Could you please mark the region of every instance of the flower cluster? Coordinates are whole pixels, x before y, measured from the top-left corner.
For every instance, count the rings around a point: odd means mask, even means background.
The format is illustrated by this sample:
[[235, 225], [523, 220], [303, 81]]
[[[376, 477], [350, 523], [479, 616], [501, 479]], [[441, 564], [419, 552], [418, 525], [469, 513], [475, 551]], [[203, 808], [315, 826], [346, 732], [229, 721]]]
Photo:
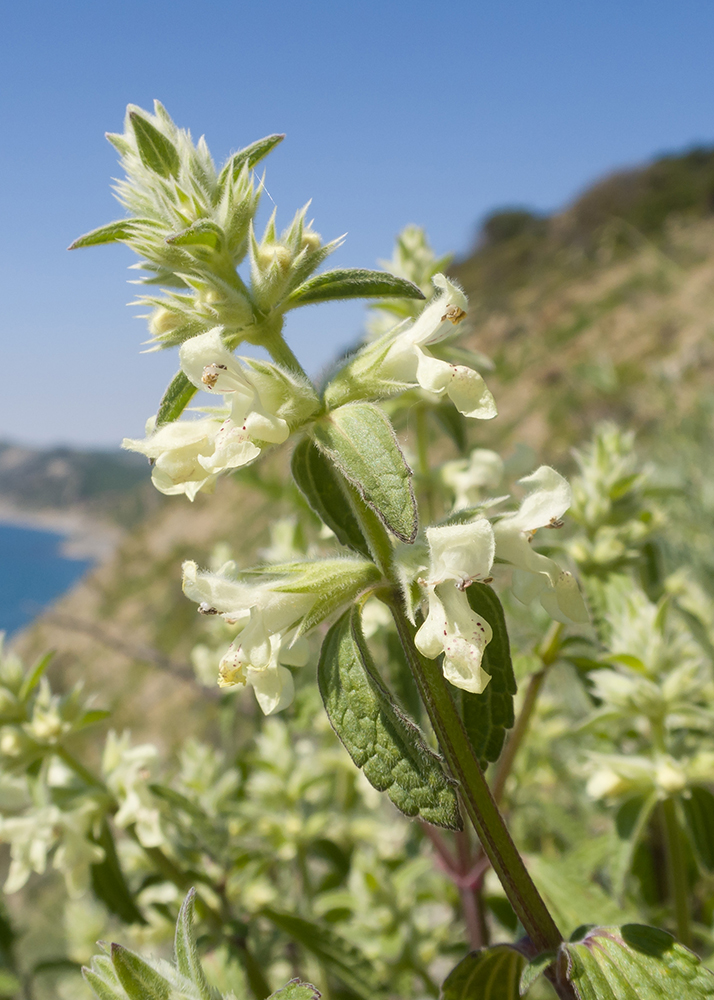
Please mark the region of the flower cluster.
[[444, 653], [443, 669], [446, 677], [454, 686], [480, 694], [491, 679], [481, 666], [484, 649], [492, 637], [491, 625], [470, 607], [466, 590], [474, 580], [490, 582], [494, 559], [512, 566], [514, 597], [528, 604], [538, 595], [544, 608], [555, 620], [582, 624], [589, 620], [588, 613], [574, 577], [549, 557], [532, 549], [532, 540], [538, 527], [559, 527], [571, 500], [568, 482], [550, 467], [543, 466], [520, 482], [532, 488], [517, 511], [500, 516], [493, 524], [484, 515], [463, 523], [454, 523], [425, 529], [429, 552], [428, 575], [419, 581], [426, 595], [427, 615], [415, 638], [419, 650], [430, 659]]
[[464, 293], [451, 281], [441, 274], [436, 274], [432, 280], [437, 293], [413, 322], [408, 320], [367, 345], [339, 371], [326, 389], [325, 398], [329, 405], [335, 406], [356, 398], [384, 398], [411, 388], [419, 388], [431, 399], [447, 396], [461, 413], [471, 418], [490, 419], [496, 416], [495, 402], [481, 375], [473, 368], [443, 360], [438, 355], [439, 347], [457, 335], [457, 328], [466, 315], [468, 303]]
[[179, 352], [182, 371], [192, 386], [223, 397], [223, 406], [214, 409], [206, 416], [169, 422], [157, 427], [155, 417], [147, 424], [147, 435], [143, 440], [125, 439], [122, 447], [148, 455], [152, 463], [152, 482], [165, 495], [183, 493], [192, 501], [200, 490], [211, 491], [220, 473], [239, 468], [255, 460], [266, 446], [281, 443], [316, 410], [318, 401], [313, 388], [307, 381], [270, 363], [237, 358], [226, 348], [220, 327], [185, 342]]
[[183, 569], [183, 586], [185, 594], [197, 603], [200, 614], [211, 616], [218, 615], [239, 629], [238, 635], [220, 660], [218, 681], [222, 688], [250, 684], [264, 714], [270, 715], [287, 707], [293, 701], [294, 687], [292, 672], [287, 668], [305, 666], [308, 652], [304, 637], [305, 633], [354, 599], [379, 577], [376, 567], [366, 560], [344, 558], [307, 563], [290, 563], [279, 566], [267, 566], [255, 575], [235, 578], [233, 563], [216, 572], [201, 572], [194, 561], [185, 561]]

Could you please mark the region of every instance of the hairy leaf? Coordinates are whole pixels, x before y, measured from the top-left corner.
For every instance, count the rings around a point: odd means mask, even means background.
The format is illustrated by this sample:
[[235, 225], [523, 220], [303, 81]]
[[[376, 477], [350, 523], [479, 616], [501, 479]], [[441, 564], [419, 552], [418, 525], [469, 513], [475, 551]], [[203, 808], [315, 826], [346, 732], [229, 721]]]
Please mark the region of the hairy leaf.
[[113, 966], [119, 980], [130, 1000], [170, 1000], [171, 988], [167, 980], [137, 955], [117, 944], [111, 944], [111, 957]]
[[310, 507], [330, 530], [332, 530], [340, 543], [370, 558], [370, 551], [340, 483], [340, 475], [333, 464], [329, 461], [309, 438], [305, 438], [298, 443], [293, 453], [291, 467], [294, 480]]
[[174, 421], [179, 418], [186, 407], [197, 391], [196, 387], [190, 382], [182, 370], [179, 370], [165, 391], [160, 403], [156, 419], [156, 427]]
[[321, 994], [312, 984], [302, 982], [298, 979], [294, 979], [289, 982], [283, 987], [272, 994], [268, 1000], [320, 1000]]
[[292, 292], [287, 300], [286, 309], [331, 300], [341, 300], [353, 298], [370, 298], [397, 297], [413, 299], [424, 299], [424, 295], [418, 287], [410, 281], [385, 272], [363, 269], [337, 269], [321, 273], [307, 280]]
[[553, 963], [557, 956], [556, 951], [549, 951], [541, 954], [532, 959], [525, 967], [521, 976], [519, 988], [520, 995], [524, 996], [533, 984]]
[[409, 816], [417, 816], [434, 825], [457, 830], [462, 828], [455, 789], [443, 771], [440, 759], [428, 746], [417, 726], [399, 710], [379, 676], [363, 637], [358, 609], [353, 608], [341, 617], [329, 631], [323, 643], [318, 669], [319, 688], [332, 726], [355, 763], [375, 788], [386, 792], [398, 809]]
[[621, 927], [598, 927], [587, 930], [582, 937], [563, 946], [568, 960], [567, 978], [572, 983], [579, 1000], [703, 1000], [714, 996], [714, 975], [702, 966], [700, 959], [664, 931], [636, 924], [628, 924]]
[[106, 820], [102, 824], [95, 841], [104, 851], [104, 859], [99, 863], [91, 866], [91, 874], [92, 888], [95, 894], [106, 906], [109, 911], [128, 924], [146, 924], [146, 921], [136, 904], [128, 886], [119, 862], [111, 830]]
[[24, 703], [39, 683], [54, 655], [54, 651], [50, 651], [40, 658], [40, 659], [29, 674], [24, 679], [18, 694], [19, 700]]
[[175, 933], [175, 953], [177, 970], [185, 976], [195, 985], [202, 1000], [213, 1000], [213, 994], [206, 979], [197, 951], [193, 923], [193, 915], [195, 895], [195, 889], [191, 889], [184, 900], [179, 913]]
[[97, 228], [77, 238], [67, 249], [72, 250], [80, 248], [114, 243], [129, 239], [134, 235], [136, 226], [140, 224], [151, 224], [150, 220], [136, 219], [118, 220]]
[[378, 515], [389, 530], [402, 540], [409, 543], [414, 541], [418, 529], [417, 510], [412, 484], [412, 474], [399, 447], [393, 428], [387, 417], [372, 403], [349, 403], [334, 410], [314, 425], [313, 432], [317, 445], [361, 495], [364, 500]]
[[83, 977], [89, 985], [99, 1000], [126, 1000], [126, 994], [119, 981], [109, 981], [93, 969], [83, 968], [82, 973]]
[[470, 953], [450, 972], [442, 986], [441, 1000], [519, 1000], [519, 980], [525, 960], [521, 954], [509, 945], [497, 945]]
[[461, 704], [463, 720], [475, 753], [482, 762], [495, 762], [501, 754], [506, 733], [514, 725], [514, 712], [513, 701], [517, 688], [511, 659], [510, 648], [504, 613], [498, 597], [491, 587], [485, 584], [475, 582], [466, 590], [471, 608], [491, 625], [493, 637], [485, 648], [482, 663], [484, 669], [492, 678], [482, 694], [461, 691]]
[[700, 860], [708, 872], [714, 871], [714, 795], [706, 788], [702, 786], [693, 786], [688, 797], [682, 797], [682, 804], [688, 829]]
[[285, 134], [273, 134], [256, 141], [233, 155], [222, 169], [219, 179], [219, 186], [230, 175], [233, 180], [237, 179], [245, 164], [251, 169], [285, 138]]
[[317, 593], [314, 604], [301, 620], [296, 634], [298, 637], [305, 634], [346, 603], [355, 599], [369, 584], [377, 582], [380, 578], [380, 572], [372, 562], [354, 559], [320, 560], [310, 565], [308, 570], [293, 582], [287, 581], [275, 586], [275, 590], [288, 593]]
[[[374, 1000], [385, 995], [386, 989], [371, 963], [359, 949], [334, 932], [329, 926], [266, 907], [261, 913], [275, 925], [309, 951], [352, 991], [364, 1000]], [[299, 1000], [309, 1000], [300, 996]]]
[[220, 247], [224, 238], [223, 230], [214, 222], [208, 219], [200, 219], [192, 225], [178, 233], [166, 238], [165, 243], [174, 246], [204, 246], [214, 249]]
[[155, 173], [162, 177], [177, 176], [180, 168], [180, 160], [176, 148], [170, 140], [152, 124], [136, 112], [131, 111], [129, 116], [136, 140], [140, 157], [144, 165]]

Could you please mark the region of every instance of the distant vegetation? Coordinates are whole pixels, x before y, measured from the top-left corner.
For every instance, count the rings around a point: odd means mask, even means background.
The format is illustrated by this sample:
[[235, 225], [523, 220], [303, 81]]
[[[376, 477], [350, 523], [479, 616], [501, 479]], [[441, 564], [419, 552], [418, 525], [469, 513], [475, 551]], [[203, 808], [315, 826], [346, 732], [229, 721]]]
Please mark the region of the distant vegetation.
[[504, 295], [543, 275], [548, 269], [565, 267], [572, 275], [597, 254], [605, 240], [611, 248], [627, 254], [638, 236], [660, 241], [671, 219], [704, 219], [714, 214], [714, 148], [694, 148], [682, 155], [668, 155], [646, 166], [617, 172], [594, 185], [565, 211], [548, 217], [536, 214], [521, 206], [504, 208], [488, 215], [481, 225], [473, 253], [458, 264], [457, 272], [471, 294], [476, 292], [492, 304], [502, 304]]
[[0, 500], [27, 510], [65, 509], [79, 507], [106, 514], [123, 521], [134, 521], [144, 510], [142, 487], [149, 482], [148, 462], [140, 456], [121, 451], [77, 450], [71, 448], [31, 449], [0, 442]]

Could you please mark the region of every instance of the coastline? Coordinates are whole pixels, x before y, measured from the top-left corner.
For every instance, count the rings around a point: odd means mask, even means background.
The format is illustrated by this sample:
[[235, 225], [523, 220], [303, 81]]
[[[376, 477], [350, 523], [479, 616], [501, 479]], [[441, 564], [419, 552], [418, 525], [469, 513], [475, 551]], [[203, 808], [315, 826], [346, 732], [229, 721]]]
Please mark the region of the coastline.
[[103, 563], [113, 554], [123, 534], [121, 528], [106, 522], [91, 518], [80, 508], [32, 510], [23, 509], [4, 499], [0, 499], [0, 524], [30, 529], [50, 531], [63, 537], [60, 547], [61, 554], [68, 559], [80, 559], [89, 560], [95, 563]]

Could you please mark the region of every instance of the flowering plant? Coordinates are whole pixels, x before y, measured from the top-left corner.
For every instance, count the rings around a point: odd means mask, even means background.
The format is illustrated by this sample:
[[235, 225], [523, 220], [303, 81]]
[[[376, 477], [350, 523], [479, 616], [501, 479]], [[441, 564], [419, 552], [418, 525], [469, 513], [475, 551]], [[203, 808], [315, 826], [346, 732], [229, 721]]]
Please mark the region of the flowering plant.
[[[305, 760], [314, 744], [303, 734], [295, 746], [275, 738], [287, 724], [271, 717], [256, 742], [273, 739], [272, 778], [246, 760], [227, 768], [207, 746], [187, 749], [178, 779], [161, 781], [155, 749], [111, 735], [97, 775], [70, 754], [65, 739], [92, 717], [13, 665], [7, 675], [7, 721], [0, 736], [8, 774], [23, 773], [19, 797], [0, 829], [14, 851], [7, 890], [17, 889], [52, 856], [74, 896], [90, 884], [110, 911], [129, 925], [148, 925], [147, 907], [173, 919], [184, 892], [195, 886], [178, 912], [174, 967], [114, 946], [84, 974], [99, 999], [227, 996], [209, 984], [198, 957], [191, 923], [194, 903], [209, 946], [239, 960], [241, 990], [263, 1000], [287, 967], [300, 975], [273, 995], [287, 1000], [313, 1000], [303, 968], [323, 987], [362, 997], [437, 994], [449, 998], [515, 996], [549, 990], [561, 998], [657, 997], [663, 978], [678, 997], [710, 997], [714, 979], [688, 947], [692, 942], [693, 861], [710, 871], [712, 795], [704, 783], [713, 754], [691, 735], [711, 723], [701, 651], [680, 616], [667, 625], [667, 586], [687, 593], [687, 582], [659, 579], [659, 593], [640, 593], [631, 582], [658, 521], [644, 516], [644, 475], [627, 472], [632, 442], [607, 427], [581, 456], [576, 488], [547, 464], [519, 480], [520, 501], [485, 495], [501, 486], [506, 467], [496, 452], [467, 445], [472, 427], [497, 415], [494, 399], [481, 374], [483, 357], [454, 344], [466, 326], [469, 305], [463, 290], [441, 271], [422, 233], [412, 228], [401, 237], [392, 272], [357, 269], [318, 270], [341, 241], [324, 244], [300, 211], [279, 236], [273, 213], [259, 242], [254, 228], [259, 196], [252, 170], [282, 140], [277, 134], [245, 147], [217, 171], [203, 139], [196, 146], [157, 103], [153, 115], [130, 106], [124, 134], [111, 137], [127, 173], [116, 192], [131, 215], [78, 239], [74, 247], [121, 241], [140, 253], [145, 282], [163, 290], [139, 298], [148, 307], [153, 347], [179, 349], [179, 367], [142, 439], [124, 443], [152, 460], [152, 481], [161, 492], [194, 498], [277, 447], [292, 444], [291, 477], [302, 542], [281, 524], [263, 561], [240, 570], [233, 560], [206, 571], [190, 558], [184, 564], [183, 591], [203, 618], [230, 630], [194, 651], [202, 680], [211, 668], [224, 691], [251, 686], [264, 716], [303, 709], [318, 689], [328, 721], [359, 772], [360, 796], [383, 792], [431, 843], [448, 878], [440, 897], [460, 906], [472, 952], [455, 964], [435, 919], [425, 928], [399, 908], [401, 926], [377, 933], [380, 885], [371, 863], [388, 879], [384, 853], [362, 859], [353, 806], [310, 812], [327, 769]], [[623, 803], [626, 848], [609, 883], [621, 895], [659, 815], [667, 854], [669, 886], [653, 919], [676, 927], [681, 945], [665, 932], [606, 919], [594, 889], [573, 923], [549, 884], [547, 858], [527, 864], [509, 832], [556, 831], [542, 793], [537, 824], [523, 831], [518, 797], [548, 785], [560, 753], [570, 755], [559, 789], [577, 780], [584, 800]], [[359, 296], [377, 305], [371, 334], [317, 387], [282, 336], [287, 313], [304, 305]], [[525, 688], [515, 720], [516, 678], [506, 615], [541, 630], [530, 657], [514, 659]], [[435, 444], [445, 413], [460, 454], [434, 468]], [[567, 697], [554, 708], [541, 687], [567, 665]], [[275, 857], [297, 863], [302, 897], [274, 871]], [[267, 788], [285, 813], [277, 824], [256, 807]], [[133, 843], [136, 879], [125, 871], [115, 842]], [[200, 390], [223, 399], [191, 417], [189, 405]], [[271, 361], [236, 356], [240, 343], [261, 345]], [[391, 860], [395, 886], [420, 883], [401, 871], [398, 850]], [[495, 923], [509, 934], [503, 945], [488, 944]], [[556, 540], [570, 510], [578, 531]], [[413, 434], [396, 434], [405, 413], [413, 418]], [[319, 850], [329, 867], [316, 889]], [[595, 740], [571, 747], [575, 728]], [[687, 827], [696, 851], [686, 855]], [[528, 754], [538, 763], [523, 777]], [[276, 959], [275, 933], [286, 950]]]

